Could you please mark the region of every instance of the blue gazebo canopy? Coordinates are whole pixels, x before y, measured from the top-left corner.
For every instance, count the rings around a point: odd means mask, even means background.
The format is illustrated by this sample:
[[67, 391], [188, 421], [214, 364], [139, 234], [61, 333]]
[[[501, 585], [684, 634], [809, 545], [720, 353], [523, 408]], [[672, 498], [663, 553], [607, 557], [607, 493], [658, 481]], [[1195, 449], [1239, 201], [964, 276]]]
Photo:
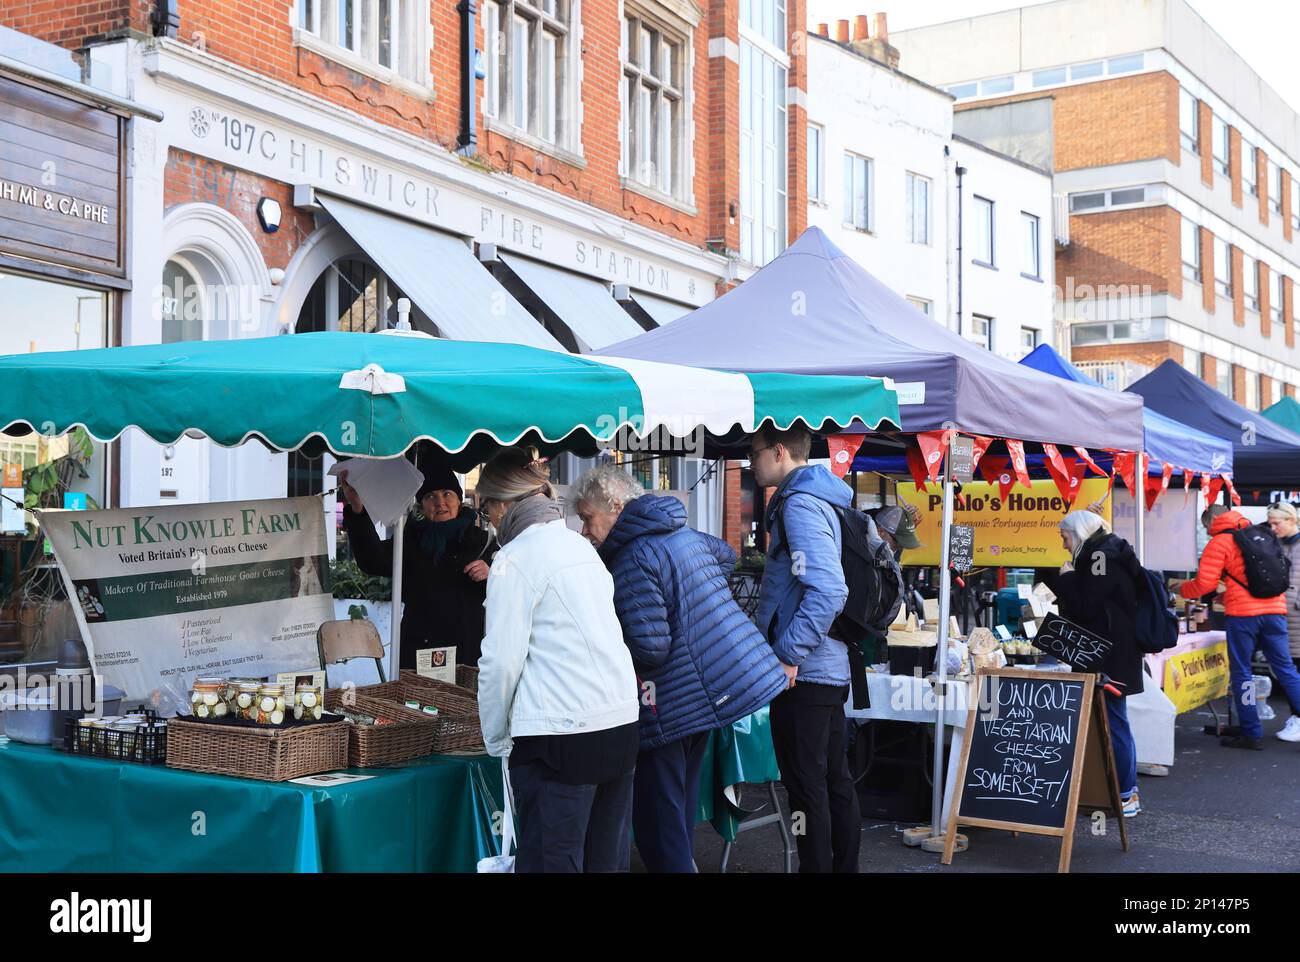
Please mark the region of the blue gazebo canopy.
[[[1144, 436], [1144, 450], [1149, 458], [1149, 474], [1161, 474], [1164, 463], [1199, 473], [1230, 474], [1233, 466], [1232, 444], [1224, 439], [1211, 435], [1173, 419], [1145, 406], [1142, 413]], [[1049, 345], [1042, 344], [1021, 360], [1021, 364], [1057, 377], [1099, 387], [1099, 383], [1076, 368]]]

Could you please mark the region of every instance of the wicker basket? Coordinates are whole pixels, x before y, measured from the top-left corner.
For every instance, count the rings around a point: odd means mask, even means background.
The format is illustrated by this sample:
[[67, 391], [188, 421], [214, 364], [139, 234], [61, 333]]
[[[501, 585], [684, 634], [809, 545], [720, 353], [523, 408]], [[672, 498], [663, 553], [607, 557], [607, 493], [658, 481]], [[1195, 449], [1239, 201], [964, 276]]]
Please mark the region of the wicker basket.
[[348, 734], [346, 723], [319, 724], [283, 729], [226, 726], [173, 718], [168, 723], [166, 763], [168, 767], [277, 782], [346, 768], [348, 760]]
[[477, 694], [478, 686], [479, 669], [477, 667], [468, 665], [458, 665], [456, 675], [457, 685], [461, 687]]
[[401, 669], [399, 680], [406, 682], [413, 686], [427, 688], [454, 696], [476, 705], [477, 701], [477, 673], [474, 679], [474, 688], [469, 688], [459, 684], [453, 684], [419, 675], [416, 671], [409, 669]]
[[325, 693], [325, 708], [335, 712], [341, 707], [369, 716], [392, 719], [388, 725], [348, 725], [348, 762], [350, 767], [368, 768], [388, 765], [431, 754], [437, 727], [436, 718], [408, 708], [398, 702], [359, 694], [356, 689], [331, 689]]
[[438, 716], [425, 716], [436, 724], [432, 753], [446, 753], [460, 751], [485, 752], [477, 703], [452, 689], [456, 687], [422, 678], [416, 682], [404, 677], [402, 679], [356, 689], [356, 696], [375, 698], [397, 703], [401, 707], [408, 698], [439, 708]]

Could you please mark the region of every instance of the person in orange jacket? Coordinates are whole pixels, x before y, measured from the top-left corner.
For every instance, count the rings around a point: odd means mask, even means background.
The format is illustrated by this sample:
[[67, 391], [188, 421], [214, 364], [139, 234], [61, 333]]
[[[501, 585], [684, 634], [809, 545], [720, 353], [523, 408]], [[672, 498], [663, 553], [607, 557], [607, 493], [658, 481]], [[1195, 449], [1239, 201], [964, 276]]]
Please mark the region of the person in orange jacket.
[[1211, 537], [1201, 557], [1196, 578], [1180, 585], [1179, 592], [1183, 598], [1197, 598], [1215, 591], [1220, 581], [1225, 581], [1224, 605], [1231, 683], [1239, 714], [1241, 735], [1222, 739], [1221, 745], [1261, 751], [1263, 733], [1255, 703], [1251, 664], [1256, 647], [1265, 652], [1276, 679], [1292, 702], [1300, 705], [1300, 674], [1290, 659], [1285, 594], [1260, 599], [1249, 592], [1242, 554], [1232, 534], [1234, 530], [1249, 527], [1252, 523], [1240, 512], [1216, 510], [1218, 505], [1201, 515]]

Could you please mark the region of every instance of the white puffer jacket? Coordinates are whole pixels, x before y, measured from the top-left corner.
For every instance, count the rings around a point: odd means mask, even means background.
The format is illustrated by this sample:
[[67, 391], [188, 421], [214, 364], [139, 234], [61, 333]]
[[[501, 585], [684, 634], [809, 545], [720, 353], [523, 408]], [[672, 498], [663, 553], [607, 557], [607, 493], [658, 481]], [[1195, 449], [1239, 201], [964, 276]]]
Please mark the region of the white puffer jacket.
[[479, 709], [487, 753], [498, 757], [510, 754], [513, 737], [599, 731], [639, 721], [638, 684], [613, 604], [613, 580], [592, 546], [561, 519], [527, 528], [499, 551], [492, 564], [486, 595], [486, 629], [479, 666]]

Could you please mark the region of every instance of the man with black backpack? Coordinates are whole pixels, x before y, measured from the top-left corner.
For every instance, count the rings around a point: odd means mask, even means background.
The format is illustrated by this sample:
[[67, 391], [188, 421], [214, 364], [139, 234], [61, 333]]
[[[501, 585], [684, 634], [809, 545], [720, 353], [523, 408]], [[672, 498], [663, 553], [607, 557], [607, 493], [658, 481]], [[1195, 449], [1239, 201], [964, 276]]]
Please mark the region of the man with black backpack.
[[1262, 728], [1255, 702], [1251, 663], [1256, 647], [1264, 652], [1278, 681], [1292, 704], [1300, 704], [1300, 676], [1289, 656], [1285, 593], [1289, 587], [1290, 564], [1277, 539], [1267, 525], [1253, 525], [1244, 515], [1232, 510], [1214, 514], [1207, 510], [1203, 518], [1212, 537], [1201, 557], [1196, 578], [1181, 584], [1178, 591], [1183, 598], [1197, 598], [1215, 590], [1221, 579], [1227, 581], [1224, 602], [1231, 685], [1238, 709], [1241, 733], [1221, 740], [1223, 746], [1256, 750], [1262, 750]]
[[851, 684], [847, 643], [829, 636], [850, 597], [841, 557], [844, 542], [840, 512], [851, 511], [852, 494], [848, 486], [822, 466], [807, 464], [812, 436], [800, 425], [779, 432], [766, 423], [752, 438], [750, 463], [759, 487], [777, 487], [766, 516], [769, 544], [756, 619], [785, 669], [789, 687], [772, 701], [770, 708], [773, 743], [790, 804], [801, 872], [857, 872], [861, 838], [861, 815], [848, 767], [844, 705]]

